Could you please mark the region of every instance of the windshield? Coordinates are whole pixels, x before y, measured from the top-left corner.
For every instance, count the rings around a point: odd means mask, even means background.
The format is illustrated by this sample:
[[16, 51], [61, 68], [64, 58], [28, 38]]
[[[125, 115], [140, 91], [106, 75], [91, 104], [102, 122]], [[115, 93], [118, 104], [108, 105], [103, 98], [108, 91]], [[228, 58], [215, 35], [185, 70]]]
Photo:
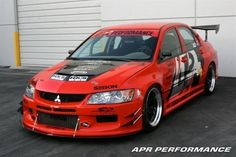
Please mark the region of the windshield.
[[101, 32], [101, 31], [97, 33], [91, 37], [76, 50], [69, 58], [74, 59], [108, 59], [115, 60], [113, 59], [122, 60], [148, 60], [152, 59], [153, 54], [154, 54], [157, 42], [157, 32], [151, 31], [124, 31], [118, 30], [120, 31], [105, 31]]

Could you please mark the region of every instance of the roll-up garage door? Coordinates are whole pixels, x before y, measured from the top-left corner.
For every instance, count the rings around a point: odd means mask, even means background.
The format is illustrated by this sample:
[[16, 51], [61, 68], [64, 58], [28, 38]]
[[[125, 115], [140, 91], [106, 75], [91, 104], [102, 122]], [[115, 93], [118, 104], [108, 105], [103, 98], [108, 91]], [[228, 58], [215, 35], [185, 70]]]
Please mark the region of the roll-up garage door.
[[101, 27], [100, 6], [99, 0], [17, 0], [18, 12], [18, 18], [20, 38], [20, 44], [21, 60], [22, 66], [49, 66], [54, 64], [64, 59], [68, 54], [68, 50], [74, 49], [85, 39], [93, 32]]

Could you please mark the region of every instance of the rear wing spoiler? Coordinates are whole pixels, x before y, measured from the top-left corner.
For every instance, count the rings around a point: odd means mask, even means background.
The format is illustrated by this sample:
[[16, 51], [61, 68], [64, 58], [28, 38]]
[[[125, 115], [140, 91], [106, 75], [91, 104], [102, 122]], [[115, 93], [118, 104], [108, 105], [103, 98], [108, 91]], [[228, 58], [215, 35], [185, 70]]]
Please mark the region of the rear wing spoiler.
[[208, 37], [208, 31], [211, 30], [215, 30], [216, 35], [219, 31], [220, 25], [219, 24], [217, 25], [207, 25], [195, 26], [191, 26], [192, 30], [193, 29], [205, 30], [205, 41], [207, 41]]

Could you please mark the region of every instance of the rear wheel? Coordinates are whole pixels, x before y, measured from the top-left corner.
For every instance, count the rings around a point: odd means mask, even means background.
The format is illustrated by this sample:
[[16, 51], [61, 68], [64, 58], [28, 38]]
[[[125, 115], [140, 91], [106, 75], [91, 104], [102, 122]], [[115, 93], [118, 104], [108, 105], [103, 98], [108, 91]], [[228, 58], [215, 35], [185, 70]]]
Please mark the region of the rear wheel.
[[211, 64], [208, 69], [208, 70], [205, 83], [205, 93], [208, 95], [212, 94], [215, 90], [216, 82], [216, 74], [214, 66]]
[[146, 95], [143, 110], [143, 129], [146, 131], [150, 131], [157, 127], [160, 121], [162, 114], [163, 105], [162, 96], [159, 88], [155, 86], [152, 86], [148, 91]]

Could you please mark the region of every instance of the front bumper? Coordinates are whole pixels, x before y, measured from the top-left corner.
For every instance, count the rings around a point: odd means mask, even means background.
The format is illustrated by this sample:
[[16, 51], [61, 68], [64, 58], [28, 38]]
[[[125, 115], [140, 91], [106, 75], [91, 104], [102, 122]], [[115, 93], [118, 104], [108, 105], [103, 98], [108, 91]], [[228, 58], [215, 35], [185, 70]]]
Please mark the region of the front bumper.
[[[36, 96], [34, 100], [27, 98], [29, 97], [23, 96], [23, 112], [22, 123], [25, 128], [30, 130], [36, 132], [44, 134], [51, 136], [76, 137], [87, 137], [85, 138], [94, 137], [110, 137], [121, 136], [131, 134], [140, 131], [142, 128], [142, 104], [143, 102], [141, 97], [129, 103], [100, 105], [86, 105], [87, 100], [77, 103], [58, 103], [44, 100]], [[75, 126], [70, 128], [57, 125], [53, 125], [45, 123], [40, 122], [39, 117], [40, 113], [46, 114], [50, 116], [52, 115], [71, 116], [76, 117], [76, 121], [73, 126]], [[115, 118], [109, 118], [111, 117], [117, 117]]]

